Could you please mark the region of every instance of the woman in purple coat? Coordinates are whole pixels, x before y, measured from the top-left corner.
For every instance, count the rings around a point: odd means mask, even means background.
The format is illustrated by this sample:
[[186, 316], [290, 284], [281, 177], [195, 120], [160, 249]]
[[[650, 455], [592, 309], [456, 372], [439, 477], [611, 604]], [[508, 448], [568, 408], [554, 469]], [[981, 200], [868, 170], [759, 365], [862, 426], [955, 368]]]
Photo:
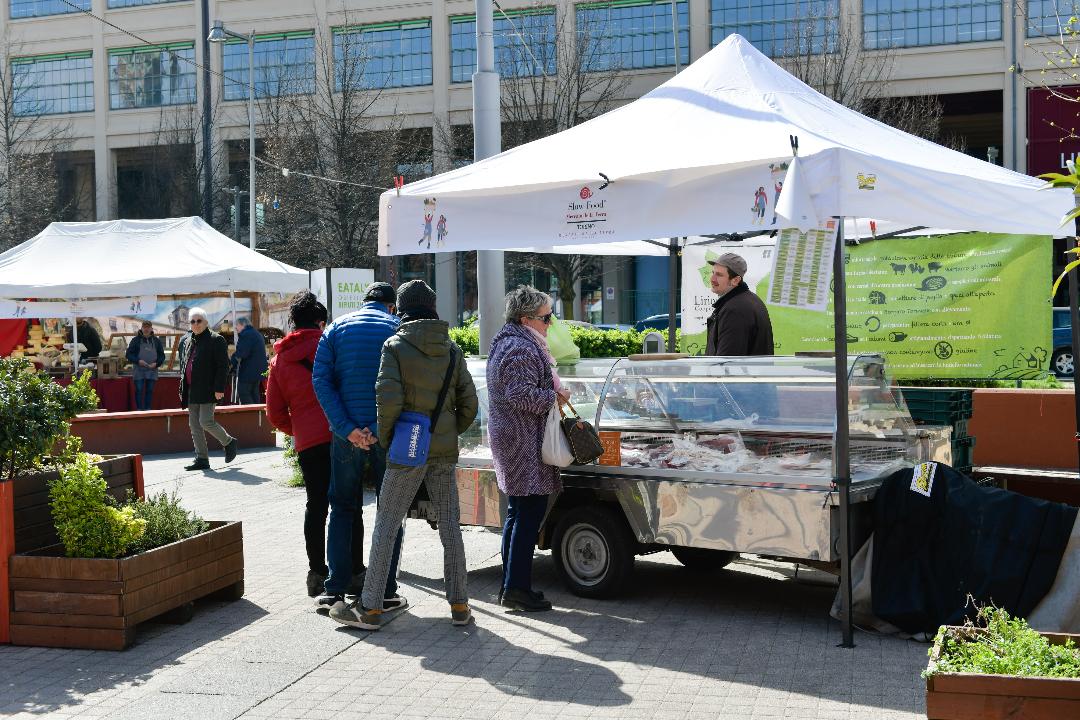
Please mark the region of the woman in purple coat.
[[563, 389], [554, 370], [554, 361], [545, 341], [552, 314], [551, 297], [531, 287], [522, 286], [506, 295], [506, 324], [493, 338], [487, 369], [489, 404], [489, 437], [499, 488], [509, 498], [502, 538], [503, 582], [499, 600], [503, 606], [526, 611], [550, 610], [551, 605], [540, 592], [533, 591], [531, 574], [534, 548], [550, 495], [561, 490], [558, 468], [543, 463], [541, 453], [546, 417], [555, 403], [568, 401], [569, 392]]

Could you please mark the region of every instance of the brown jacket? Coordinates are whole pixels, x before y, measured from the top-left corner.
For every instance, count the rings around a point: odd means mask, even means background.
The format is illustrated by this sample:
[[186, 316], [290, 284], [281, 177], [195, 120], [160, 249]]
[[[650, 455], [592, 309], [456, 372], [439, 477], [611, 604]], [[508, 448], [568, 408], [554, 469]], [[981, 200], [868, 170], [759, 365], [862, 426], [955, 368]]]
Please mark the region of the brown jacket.
[[764, 302], [750, 291], [744, 281], [714, 302], [714, 310], [707, 322], [707, 343], [705, 355], [714, 356], [774, 355], [772, 327], [770, 318]]

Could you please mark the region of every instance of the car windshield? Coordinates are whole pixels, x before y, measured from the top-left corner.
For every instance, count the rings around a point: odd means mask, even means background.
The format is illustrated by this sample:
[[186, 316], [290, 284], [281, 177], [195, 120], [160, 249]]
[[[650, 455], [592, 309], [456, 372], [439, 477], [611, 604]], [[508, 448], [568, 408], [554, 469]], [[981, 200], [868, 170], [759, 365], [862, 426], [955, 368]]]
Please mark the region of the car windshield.
[[1055, 309], [1053, 313], [1053, 326], [1055, 329], [1066, 328], [1070, 327], [1069, 309], [1059, 310]]

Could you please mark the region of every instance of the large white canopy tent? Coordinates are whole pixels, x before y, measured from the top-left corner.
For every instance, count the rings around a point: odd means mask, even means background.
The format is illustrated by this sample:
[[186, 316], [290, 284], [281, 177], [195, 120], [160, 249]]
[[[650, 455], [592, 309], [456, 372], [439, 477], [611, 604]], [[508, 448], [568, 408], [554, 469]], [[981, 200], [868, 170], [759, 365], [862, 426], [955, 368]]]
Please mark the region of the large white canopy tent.
[[294, 292], [308, 287], [308, 273], [260, 254], [216, 231], [198, 216], [155, 220], [123, 220], [75, 223], [55, 222], [31, 239], [0, 255], [0, 298], [20, 299], [33, 298], [76, 300], [167, 294], [187, 294], [209, 292]]
[[[566, 131], [510, 150], [462, 168], [382, 193], [380, 205], [379, 252], [387, 256], [414, 252], [426, 241], [440, 252], [592, 244], [793, 227], [806, 228], [823, 218], [838, 217], [843, 238], [845, 217], [902, 229], [918, 226], [1032, 235], [1054, 235], [1072, 204], [1071, 192], [1041, 190], [1046, 183], [926, 141], [865, 117], [826, 98], [780, 68], [739, 35], [732, 35], [688, 68], [640, 99]], [[845, 645], [852, 645], [848, 423], [836, 422], [833, 478], [839, 490], [841, 521], [840, 545]], [[847, 419], [846, 291], [843, 270], [843, 243], [836, 243], [834, 285], [837, 419]]]

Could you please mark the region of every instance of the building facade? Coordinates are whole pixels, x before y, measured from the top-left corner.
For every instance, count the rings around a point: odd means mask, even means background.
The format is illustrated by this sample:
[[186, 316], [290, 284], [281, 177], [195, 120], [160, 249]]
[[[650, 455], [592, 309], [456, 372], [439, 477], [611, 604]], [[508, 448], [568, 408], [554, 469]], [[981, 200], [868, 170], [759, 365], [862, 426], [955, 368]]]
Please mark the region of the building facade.
[[[64, 186], [77, 198], [73, 215], [79, 220], [137, 216], [148, 185], [157, 192], [147, 158], [161, 140], [163, 111], [187, 108], [198, 123], [204, 84], [203, 66], [209, 66], [214, 118], [212, 144], [232, 148], [233, 163], [244, 164], [236, 149], [247, 137], [247, 45], [241, 42], [206, 45], [204, 29], [218, 19], [235, 32], [255, 34], [256, 94], [312, 92], [321, 47], [333, 48], [334, 63], [359, 47], [366, 57], [363, 82], [384, 88], [383, 110], [404, 118], [405, 126], [431, 133], [431, 161], [413, 169], [421, 173], [448, 169], [455, 160], [448, 136], [432, 128], [467, 126], [471, 118], [471, 75], [475, 67], [474, 3], [470, 0], [7, 0], [0, 16], [10, 75], [22, 90], [13, 106], [15, 114], [48, 116], [65, 125], [72, 144], [66, 156]], [[496, 16], [496, 52], [502, 74], [557, 74], [555, 44], [575, 37], [590, 40], [603, 49], [591, 58], [588, 70], [619, 68], [630, 77], [622, 100], [638, 97], [673, 75], [674, 69], [698, 58], [734, 31], [782, 63], [796, 34], [817, 49], [833, 50], [838, 27], [851, 34], [866, 54], [889, 48], [889, 95], [939, 95], [944, 109], [943, 127], [965, 139], [967, 152], [1023, 172], [1049, 172], [1080, 149], [1074, 141], [1060, 142], [1060, 133], [1045, 118], [1076, 116], [1013, 70], [1045, 67], [1043, 36], [1057, 34], [1059, 16], [1073, 13], [1070, 0], [793, 0], [627, 0], [507, 2]], [[213, 170], [221, 185], [228, 184], [230, 152], [222, 152]], [[619, 314], [618, 321], [652, 312], [651, 299]], [[643, 259], [636, 273], [642, 277], [664, 276]], [[512, 47], [528, 38], [528, 63]], [[667, 289], [649, 286], [648, 291], [660, 298]], [[619, 269], [620, 284], [633, 275]]]

